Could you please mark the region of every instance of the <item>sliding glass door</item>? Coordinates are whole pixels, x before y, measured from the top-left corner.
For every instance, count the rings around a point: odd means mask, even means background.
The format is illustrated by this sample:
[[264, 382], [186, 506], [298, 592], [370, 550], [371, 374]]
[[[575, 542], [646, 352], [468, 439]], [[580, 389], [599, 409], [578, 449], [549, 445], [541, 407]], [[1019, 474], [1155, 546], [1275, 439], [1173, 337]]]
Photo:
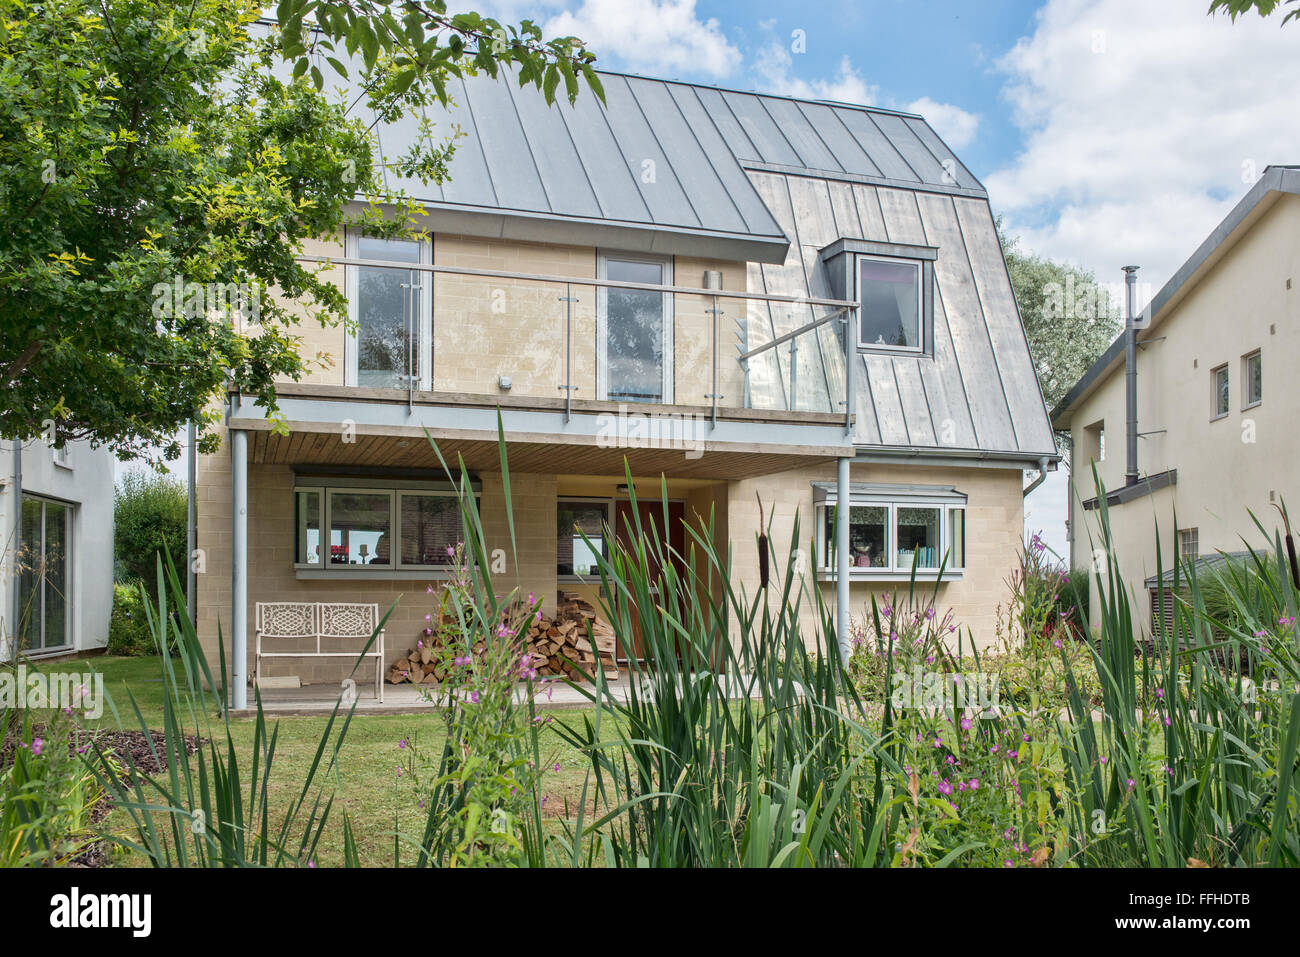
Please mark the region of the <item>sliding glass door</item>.
[[68, 590], [72, 529], [72, 506], [28, 496], [24, 496], [22, 504], [22, 534], [19, 558], [20, 572], [19, 616], [18, 633], [22, 650], [39, 651], [72, 645], [70, 607]]
[[[354, 329], [349, 338], [348, 375], [349, 384], [372, 388], [428, 389], [431, 366], [431, 316], [428, 274], [415, 269], [386, 266], [349, 266], [349, 300]], [[388, 263], [419, 265], [430, 262], [429, 245], [425, 240], [383, 239], [354, 235], [349, 238], [349, 256], [353, 258]]]

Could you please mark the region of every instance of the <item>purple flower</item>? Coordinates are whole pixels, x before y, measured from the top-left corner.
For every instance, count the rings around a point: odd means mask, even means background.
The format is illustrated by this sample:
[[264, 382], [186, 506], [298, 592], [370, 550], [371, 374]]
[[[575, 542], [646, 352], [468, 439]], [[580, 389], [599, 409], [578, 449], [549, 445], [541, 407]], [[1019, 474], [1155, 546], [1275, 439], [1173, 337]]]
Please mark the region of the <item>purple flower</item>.
[[945, 795], [951, 795], [953, 792], [953, 787], [946, 778], [939, 783], [938, 787], [939, 791]]
[[32, 752], [34, 756], [40, 756], [43, 750], [43, 739], [39, 737], [33, 738], [32, 747]]

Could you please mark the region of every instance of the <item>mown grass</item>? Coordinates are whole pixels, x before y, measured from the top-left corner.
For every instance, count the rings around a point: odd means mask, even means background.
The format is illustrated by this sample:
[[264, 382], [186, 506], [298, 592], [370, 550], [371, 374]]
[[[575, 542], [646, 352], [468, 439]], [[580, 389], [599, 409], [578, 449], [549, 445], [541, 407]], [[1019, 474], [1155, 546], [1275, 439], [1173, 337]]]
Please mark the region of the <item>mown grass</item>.
[[[442, 746], [445, 726], [436, 712], [413, 714], [358, 715], [353, 718], [335, 766], [326, 782], [337, 796], [335, 808], [320, 840], [318, 858], [323, 865], [343, 862], [343, 811], [351, 821], [360, 862], [368, 866], [391, 866], [394, 860], [394, 834], [418, 841], [426, 816], [397, 772], [404, 753], [398, 742], [415, 740], [435, 751]], [[132, 698], [151, 729], [162, 730], [165, 685], [157, 656], [139, 657], [96, 656], [65, 663], [60, 666], [101, 673], [117, 714], [107, 707], [100, 719], [82, 722], [87, 728], [138, 729]], [[323, 716], [287, 716], [269, 719], [279, 730], [276, 760], [269, 787], [272, 818], [296, 798], [330, 719]], [[589, 762], [556, 735], [553, 721], [546, 724], [542, 733], [545, 774], [546, 815], [557, 825], [579, 801]], [[232, 720], [231, 729], [241, 767], [252, 764], [255, 721], [249, 718]], [[131, 825], [125, 814], [116, 810], [105, 821], [104, 830], [125, 835]], [[112, 864], [129, 866], [145, 863], [129, 854], [112, 855]], [[556, 718], [580, 723], [583, 715], [570, 711]]]

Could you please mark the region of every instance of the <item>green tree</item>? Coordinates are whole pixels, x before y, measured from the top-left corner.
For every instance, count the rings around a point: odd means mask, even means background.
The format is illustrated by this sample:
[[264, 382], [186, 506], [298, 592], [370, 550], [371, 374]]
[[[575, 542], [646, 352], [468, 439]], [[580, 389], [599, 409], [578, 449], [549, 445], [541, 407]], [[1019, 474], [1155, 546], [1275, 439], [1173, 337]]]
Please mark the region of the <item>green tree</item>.
[[[285, 0], [276, 13], [282, 28], [254, 26], [263, 5], [255, 0], [0, 0], [0, 320], [0, 434], [24, 437], [54, 431], [56, 441], [89, 437], [121, 456], [179, 457], [177, 433], [188, 420], [200, 423], [200, 449], [215, 449], [216, 398], [232, 385], [276, 414], [274, 379], [298, 377], [324, 357], [299, 354], [298, 321], [338, 324], [346, 318], [346, 300], [330, 274], [296, 261], [306, 240], [336, 237], [341, 228], [357, 225], [384, 236], [411, 231], [421, 212], [407, 197], [385, 191], [372, 129], [446, 95], [446, 77], [505, 64], [553, 98], [561, 79], [574, 97], [579, 75], [592, 82], [591, 55], [571, 38], [546, 42], [528, 22], [511, 31], [474, 14], [448, 16], [442, 3], [313, 3]], [[441, 183], [455, 142], [430, 136], [394, 163], [402, 174]], [[351, 78], [338, 89], [327, 90], [316, 62]], [[364, 102], [376, 119], [368, 127], [355, 113]]]
[[1101, 355], [1123, 328], [1118, 310], [1119, 299], [1088, 270], [1053, 261], [1021, 250], [1018, 238], [1007, 238], [999, 219], [998, 233], [1046, 405], [1052, 409]]
[[1300, 4], [1300, 0], [1212, 0], [1209, 9], [1210, 16], [1225, 11], [1234, 22], [1240, 16], [1253, 10], [1263, 17], [1268, 17], [1280, 7], [1293, 6], [1282, 19], [1282, 25], [1293, 19], [1300, 19], [1300, 6], [1294, 6]]
[[179, 574], [186, 570], [188, 498], [184, 483], [171, 475], [149, 471], [132, 471], [125, 474], [114, 491], [114, 540], [115, 580], [122, 582], [143, 581], [153, 592], [157, 579], [157, 554], [166, 550]]

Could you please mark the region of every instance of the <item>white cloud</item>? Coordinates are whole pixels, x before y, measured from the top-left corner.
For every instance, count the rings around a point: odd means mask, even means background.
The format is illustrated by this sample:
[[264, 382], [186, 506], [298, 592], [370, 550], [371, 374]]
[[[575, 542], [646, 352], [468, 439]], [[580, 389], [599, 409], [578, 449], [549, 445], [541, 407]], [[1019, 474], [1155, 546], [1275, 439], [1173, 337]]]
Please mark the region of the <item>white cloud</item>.
[[1036, 252], [1096, 268], [1100, 280], [1117, 280], [1119, 267], [1130, 262], [1142, 265], [1144, 286], [1158, 289], [1251, 185], [1248, 174], [1269, 164], [1300, 162], [1300, 113], [1295, 104], [1295, 90], [1300, 87], [1300, 29], [1250, 15], [1236, 21], [1205, 16], [1206, 5], [1177, 0], [1050, 0], [1039, 13], [1034, 31], [997, 62], [1007, 77], [1004, 93], [1025, 136], [1024, 148], [1010, 165], [985, 178], [996, 211], [1005, 213], [1008, 228]]
[[979, 124], [979, 116], [954, 105], [935, 101], [928, 97], [923, 97], [907, 105], [906, 110], [923, 116], [953, 151], [960, 150], [973, 141]]
[[879, 87], [867, 83], [853, 66], [848, 56], [842, 57], [836, 74], [829, 78], [808, 79], [794, 74], [794, 56], [789, 46], [779, 40], [773, 40], [760, 49], [750, 68], [760, 82], [760, 90], [766, 92], [808, 99], [822, 99], [864, 105], [875, 105]]
[[609, 58], [630, 69], [670, 77], [685, 74], [725, 77], [740, 63], [741, 53], [726, 39], [717, 18], [701, 19], [697, 14], [695, 0], [584, 0], [577, 10], [560, 12], [546, 21], [542, 32], [547, 36], [577, 36], [601, 56], [603, 67]]

